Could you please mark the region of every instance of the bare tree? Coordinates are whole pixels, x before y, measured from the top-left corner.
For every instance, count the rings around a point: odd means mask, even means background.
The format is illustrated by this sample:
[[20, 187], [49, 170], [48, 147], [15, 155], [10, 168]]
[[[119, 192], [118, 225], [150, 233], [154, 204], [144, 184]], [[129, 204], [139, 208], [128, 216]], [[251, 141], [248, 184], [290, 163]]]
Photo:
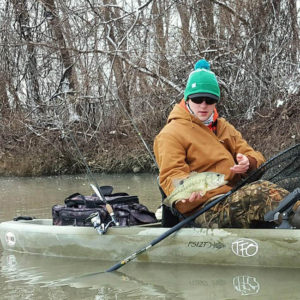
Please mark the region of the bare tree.
[[29, 99], [32, 99], [35, 104], [37, 105], [37, 109], [41, 111], [44, 109], [41, 105], [41, 101], [39, 91], [39, 87], [37, 69], [37, 63], [36, 59], [37, 55], [35, 48], [32, 42], [33, 40], [33, 35], [32, 31], [34, 27], [34, 24], [30, 25], [30, 18], [28, 10], [28, 5], [27, 1], [20, 1], [12, 0], [15, 12], [17, 22], [19, 26], [18, 31], [19, 29], [20, 40], [25, 40], [25, 45], [26, 51], [24, 61], [26, 65], [24, 72], [24, 76], [27, 80], [26, 81], [26, 86], [28, 93]]
[[7, 0], [0, 4], [0, 99], [1, 117], [13, 119], [15, 113], [24, 118], [23, 122], [37, 134], [57, 132], [63, 137], [67, 131], [76, 127], [76, 131], [81, 133], [85, 143], [92, 141], [100, 147], [99, 136], [103, 137], [117, 130], [116, 138], [133, 135], [128, 117], [138, 124], [142, 132], [150, 141], [165, 122], [172, 105], [181, 100], [188, 76], [198, 59], [205, 58], [210, 61], [211, 67], [218, 77], [221, 88], [220, 112], [227, 117], [251, 119], [261, 110], [276, 110], [277, 106], [299, 98], [300, 85], [299, 64], [299, 34], [298, 13], [295, 0], [255, 0], [249, 1], [227, 0], [140, 0], [136, 1], [54, 0]]

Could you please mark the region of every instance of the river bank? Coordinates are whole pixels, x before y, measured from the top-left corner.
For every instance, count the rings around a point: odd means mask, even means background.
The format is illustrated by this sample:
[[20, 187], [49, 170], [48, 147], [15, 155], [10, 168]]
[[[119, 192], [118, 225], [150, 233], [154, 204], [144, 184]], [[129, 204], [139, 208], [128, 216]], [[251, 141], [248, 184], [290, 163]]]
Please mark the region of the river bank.
[[[66, 132], [52, 127], [39, 127], [35, 126], [20, 116], [12, 116], [1, 123], [0, 176], [31, 176], [73, 174], [85, 172], [83, 161], [75, 147], [74, 142]], [[99, 131], [83, 128], [81, 124], [76, 124], [68, 130], [74, 138], [76, 144], [93, 172], [122, 173], [157, 172], [155, 163], [133, 127], [129, 125], [121, 128], [109, 128]], [[227, 118], [242, 134], [245, 139], [256, 149], [261, 152], [268, 158], [292, 145], [300, 142], [300, 113], [299, 100], [269, 111], [265, 109], [256, 114], [251, 120]], [[147, 124], [138, 124], [141, 134], [151, 151], [154, 138], [163, 125], [151, 124], [149, 120]]]
[[[60, 132], [50, 133], [45, 132], [42, 139], [40, 136], [30, 136], [26, 138], [30, 139], [22, 144], [18, 138], [10, 141], [10, 142], [4, 151], [2, 150], [0, 161], [0, 176], [35, 176], [48, 175], [79, 174], [85, 172], [86, 169], [82, 158], [76, 149], [75, 145], [68, 139], [63, 139], [59, 138]], [[100, 146], [96, 136], [88, 144], [85, 139], [76, 137], [76, 143], [85, 160], [92, 172], [103, 173], [130, 173], [151, 172], [155, 172], [155, 165], [150, 156], [142, 145], [139, 145], [139, 141], [137, 137], [128, 138], [124, 141], [117, 138], [113, 138], [105, 140], [102, 137]]]

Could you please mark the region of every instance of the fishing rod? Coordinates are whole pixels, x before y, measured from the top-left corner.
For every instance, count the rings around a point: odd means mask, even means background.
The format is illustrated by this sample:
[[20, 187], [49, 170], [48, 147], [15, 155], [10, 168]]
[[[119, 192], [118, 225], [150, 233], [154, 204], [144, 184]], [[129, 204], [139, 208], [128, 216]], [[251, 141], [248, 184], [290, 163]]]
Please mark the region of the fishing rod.
[[[86, 168], [88, 177], [89, 177], [90, 185], [96, 194], [99, 198], [101, 200], [105, 203], [106, 208], [110, 216], [113, 223], [117, 226], [119, 226], [119, 224], [116, 220], [114, 212], [112, 207], [107, 201], [101, 189], [97, 183], [97, 182], [87, 163], [85, 158], [78, 147], [72, 132], [69, 132], [69, 136], [70, 136], [73, 143], [78, 154]], [[94, 182], [94, 184], [90, 183], [93, 182]]]
[[[261, 178], [268, 170], [277, 165], [288, 159], [300, 156], [300, 143], [295, 145], [283, 151], [271, 158], [263, 164], [257, 169], [253, 171], [244, 179], [236, 185], [233, 189], [212, 201], [193, 214], [183, 220], [175, 225], [146, 245], [114, 265], [109, 268], [104, 272], [111, 272], [117, 270], [128, 263], [135, 259], [139, 255], [145, 252], [163, 240], [189, 223], [202, 214], [203, 214], [211, 208], [225, 199], [239, 189], [247, 184], [255, 181]], [[299, 188], [293, 192], [291, 198], [293, 199], [288, 199], [289, 204], [296, 202], [298, 198], [294, 199], [299, 196]], [[268, 215], [266, 217], [266, 221], [270, 221], [272, 216]], [[279, 206], [285, 208], [287, 204], [286, 205], [286, 200], [283, 205]], [[276, 213], [276, 210], [272, 213]]]

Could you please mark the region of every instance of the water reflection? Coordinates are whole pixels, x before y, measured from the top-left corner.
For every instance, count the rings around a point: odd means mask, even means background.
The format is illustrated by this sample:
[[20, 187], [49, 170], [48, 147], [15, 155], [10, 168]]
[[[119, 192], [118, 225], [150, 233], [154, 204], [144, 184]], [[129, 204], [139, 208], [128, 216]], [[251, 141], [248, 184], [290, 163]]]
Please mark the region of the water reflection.
[[276, 268], [268, 269], [206, 266], [196, 266], [180, 264], [157, 264], [131, 263], [122, 268], [119, 272], [107, 273], [100, 273], [109, 267], [111, 263], [107, 262], [46, 257], [22, 254], [11, 254], [3, 253], [1, 259], [1, 275], [7, 283], [17, 285], [23, 283], [24, 294], [28, 294], [34, 290], [33, 284], [45, 290], [52, 289], [60, 293], [59, 299], [79, 299], [74, 289], [83, 289], [87, 292], [82, 299], [185, 299], [229, 299], [250, 296], [254, 296], [263, 299], [282, 299], [282, 295], [288, 299], [297, 299], [300, 289], [298, 283], [300, 279], [300, 272], [296, 269], [282, 269]]
[[237, 276], [233, 278], [233, 285], [236, 290], [242, 294], [240, 295], [247, 295], [258, 294], [260, 289], [260, 285], [256, 278], [251, 276]]

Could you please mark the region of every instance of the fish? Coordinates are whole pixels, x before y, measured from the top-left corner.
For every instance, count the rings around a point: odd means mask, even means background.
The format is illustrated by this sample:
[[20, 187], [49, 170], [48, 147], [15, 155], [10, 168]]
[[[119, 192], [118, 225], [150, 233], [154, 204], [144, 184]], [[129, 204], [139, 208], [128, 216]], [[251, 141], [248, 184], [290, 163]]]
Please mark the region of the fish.
[[178, 179], [173, 181], [175, 188], [171, 194], [164, 200], [164, 204], [170, 204], [170, 205], [179, 200], [185, 199], [189, 198], [192, 192], [197, 192], [201, 191], [204, 195], [206, 192], [227, 184], [228, 181], [225, 180], [225, 175], [220, 173], [214, 172], [204, 172], [198, 173], [193, 171], [187, 178], [183, 179]]

